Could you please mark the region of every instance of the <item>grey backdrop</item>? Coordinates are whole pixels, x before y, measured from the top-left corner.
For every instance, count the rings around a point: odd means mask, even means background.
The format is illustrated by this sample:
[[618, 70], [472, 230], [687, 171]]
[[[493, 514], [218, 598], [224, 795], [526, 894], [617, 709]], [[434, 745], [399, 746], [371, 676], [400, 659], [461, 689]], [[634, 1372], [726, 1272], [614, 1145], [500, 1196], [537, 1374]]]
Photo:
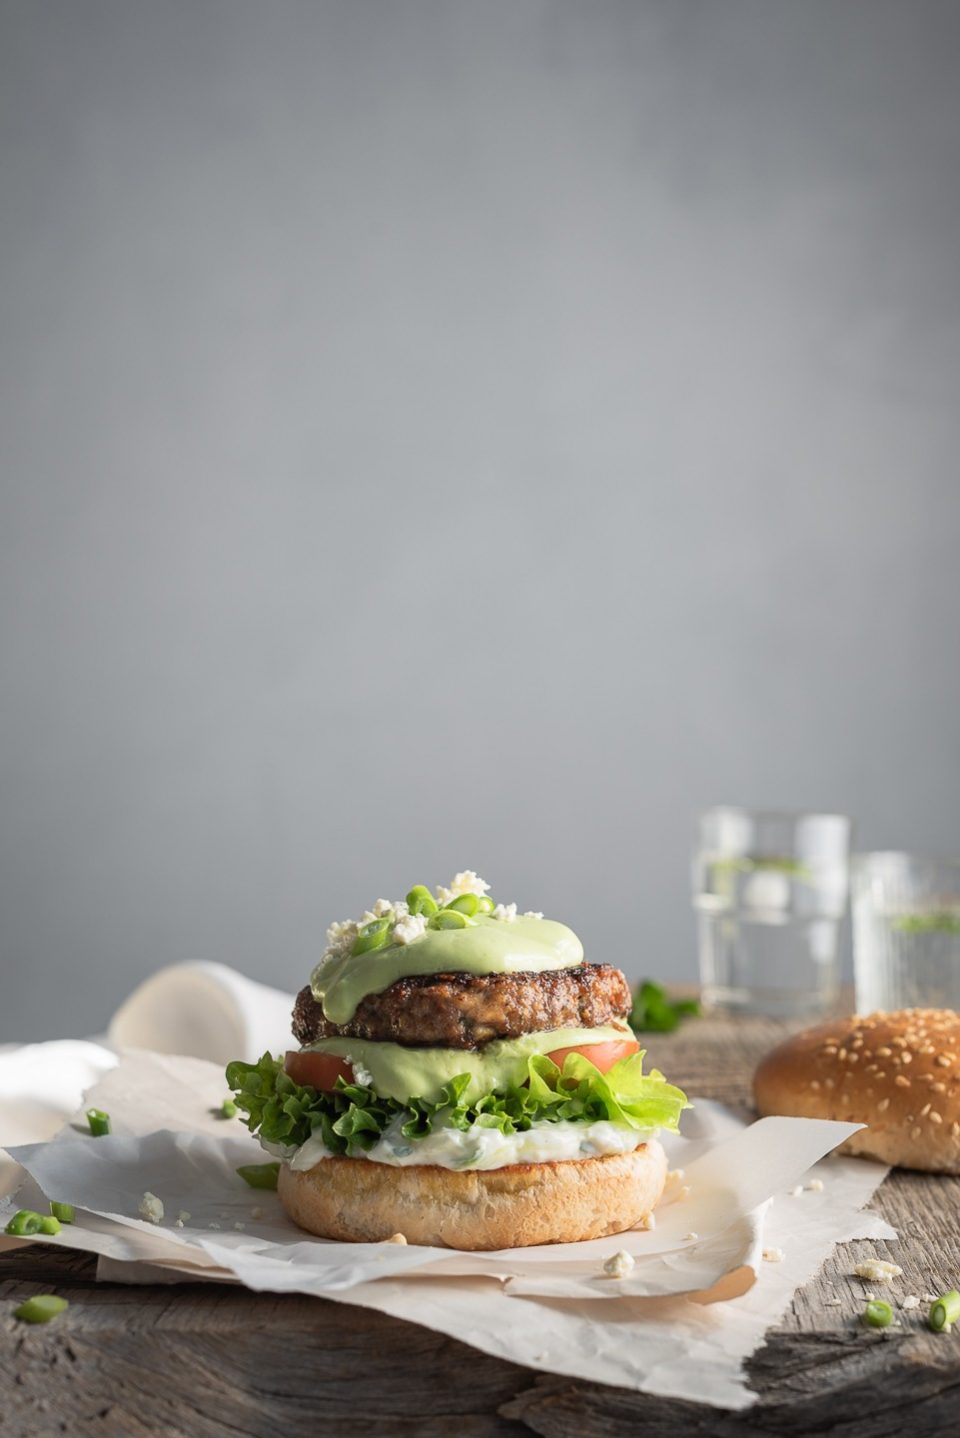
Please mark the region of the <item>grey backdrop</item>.
[[570, 919], [596, 956], [669, 978], [696, 971], [686, 858], [696, 809], [719, 800], [849, 810], [865, 845], [959, 850], [960, 192], [960, 7], [953, 3], [774, 0], [331, 2], [25, 0], [0, 4], [0, 486], [0, 939], [0, 1040], [94, 1031], [135, 981], [166, 961], [205, 956], [292, 988], [305, 979], [327, 922], [410, 885], [476, 866], [504, 897]]

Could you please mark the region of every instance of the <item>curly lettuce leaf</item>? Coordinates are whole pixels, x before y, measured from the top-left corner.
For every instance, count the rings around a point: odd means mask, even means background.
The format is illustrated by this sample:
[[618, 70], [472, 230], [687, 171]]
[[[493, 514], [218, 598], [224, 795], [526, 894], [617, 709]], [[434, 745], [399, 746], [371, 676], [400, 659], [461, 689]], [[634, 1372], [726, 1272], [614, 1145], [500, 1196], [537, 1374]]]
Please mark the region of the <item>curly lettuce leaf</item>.
[[378, 1096], [371, 1088], [338, 1079], [336, 1089], [328, 1093], [295, 1083], [283, 1069], [282, 1059], [265, 1053], [255, 1065], [234, 1061], [227, 1066], [226, 1077], [247, 1127], [267, 1143], [299, 1148], [318, 1130], [325, 1147], [336, 1155], [358, 1156], [372, 1148], [392, 1122], [399, 1120], [404, 1137], [414, 1141], [446, 1126], [466, 1130], [476, 1125], [510, 1134], [543, 1122], [576, 1121], [591, 1123], [605, 1120], [640, 1131], [663, 1128], [675, 1132], [687, 1100], [681, 1090], [668, 1084], [658, 1070], [644, 1075], [642, 1050], [614, 1064], [605, 1074], [581, 1054], [567, 1053], [562, 1069], [543, 1054], [530, 1057], [524, 1082], [466, 1103], [464, 1097], [470, 1082], [469, 1075], [458, 1075], [443, 1088], [436, 1102], [414, 1097], [404, 1102]]

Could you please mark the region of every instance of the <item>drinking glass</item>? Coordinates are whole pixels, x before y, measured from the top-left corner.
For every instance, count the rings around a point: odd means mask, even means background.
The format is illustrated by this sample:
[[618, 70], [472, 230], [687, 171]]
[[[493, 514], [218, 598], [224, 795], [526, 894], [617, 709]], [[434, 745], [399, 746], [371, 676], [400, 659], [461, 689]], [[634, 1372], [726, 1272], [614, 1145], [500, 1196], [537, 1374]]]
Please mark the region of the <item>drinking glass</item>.
[[700, 975], [704, 1003], [728, 1010], [784, 1016], [822, 1014], [836, 1008], [839, 991], [839, 935], [848, 895], [851, 821], [842, 815], [767, 812], [720, 806], [702, 813], [693, 869], [694, 906], [698, 914]]
[[896, 851], [855, 855], [853, 870], [853, 923], [856, 1000], [858, 1012], [916, 1007], [960, 1008], [960, 861], [928, 859]]

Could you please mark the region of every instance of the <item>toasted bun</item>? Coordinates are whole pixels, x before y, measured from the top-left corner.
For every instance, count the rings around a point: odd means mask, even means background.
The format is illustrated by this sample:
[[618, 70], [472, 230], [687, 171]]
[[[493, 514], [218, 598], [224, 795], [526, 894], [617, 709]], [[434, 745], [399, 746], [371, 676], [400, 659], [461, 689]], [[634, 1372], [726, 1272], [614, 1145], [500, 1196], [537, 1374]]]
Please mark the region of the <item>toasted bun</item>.
[[666, 1176], [666, 1157], [660, 1144], [651, 1140], [633, 1152], [570, 1161], [518, 1165], [487, 1171], [456, 1171], [434, 1166], [389, 1166], [361, 1158], [331, 1157], [302, 1172], [280, 1167], [278, 1194], [289, 1216], [304, 1229], [319, 1236], [344, 1241], [379, 1242], [401, 1233], [409, 1243], [473, 1250], [491, 1250], [590, 1239], [627, 1231], [648, 1216], [661, 1196]]
[[849, 1017], [800, 1032], [764, 1057], [754, 1076], [755, 1102], [760, 1113], [833, 1119], [868, 1124], [842, 1147], [845, 1152], [878, 1159], [893, 1165], [935, 1172], [960, 1173], [960, 1015], [951, 1010], [910, 1009]]

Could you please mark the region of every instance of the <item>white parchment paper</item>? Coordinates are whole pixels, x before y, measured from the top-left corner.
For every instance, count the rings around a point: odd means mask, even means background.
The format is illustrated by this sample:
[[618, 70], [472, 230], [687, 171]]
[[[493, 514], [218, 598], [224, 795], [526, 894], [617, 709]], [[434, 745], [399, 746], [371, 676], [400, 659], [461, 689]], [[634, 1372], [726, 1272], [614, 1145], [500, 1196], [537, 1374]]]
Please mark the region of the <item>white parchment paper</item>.
[[[741, 1365], [784, 1311], [796, 1286], [813, 1275], [834, 1243], [855, 1237], [896, 1237], [883, 1220], [860, 1211], [887, 1170], [858, 1160], [822, 1158], [854, 1129], [851, 1125], [799, 1119], [764, 1119], [748, 1127], [718, 1105], [700, 1101], [685, 1117], [684, 1135], [666, 1139], [672, 1166], [685, 1171], [669, 1187], [653, 1229], [585, 1243], [477, 1254], [417, 1246], [340, 1244], [312, 1238], [291, 1225], [274, 1193], [250, 1190], [236, 1175], [236, 1166], [265, 1158], [241, 1125], [215, 1116], [225, 1092], [222, 1069], [202, 1060], [128, 1051], [88, 1094], [84, 1102], [111, 1113], [113, 1134], [93, 1140], [81, 1124], [68, 1124], [52, 1142], [15, 1146], [8, 1151], [26, 1174], [17, 1199], [0, 1202], [0, 1226], [14, 1209], [54, 1198], [77, 1206], [77, 1220], [54, 1241], [100, 1254], [103, 1276], [130, 1281], [194, 1279], [241, 1282], [252, 1289], [313, 1294], [382, 1311], [449, 1333], [486, 1352], [543, 1370], [734, 1408], [751, 1403]], [[623, 1281], [603, 1276], [603, 1260], [621, 1248], [633, 1255], [636, 1267]], [[137, 1210], [145, 1190], [163, 1199], [165, 1213], [160, 1226], [141, 1220]], [[791, 1192], [815, 1172], [823, 1179], [823, 1191]], [[782, 1262], [763, 1262], [763, 1248], [782, 1248]]]

